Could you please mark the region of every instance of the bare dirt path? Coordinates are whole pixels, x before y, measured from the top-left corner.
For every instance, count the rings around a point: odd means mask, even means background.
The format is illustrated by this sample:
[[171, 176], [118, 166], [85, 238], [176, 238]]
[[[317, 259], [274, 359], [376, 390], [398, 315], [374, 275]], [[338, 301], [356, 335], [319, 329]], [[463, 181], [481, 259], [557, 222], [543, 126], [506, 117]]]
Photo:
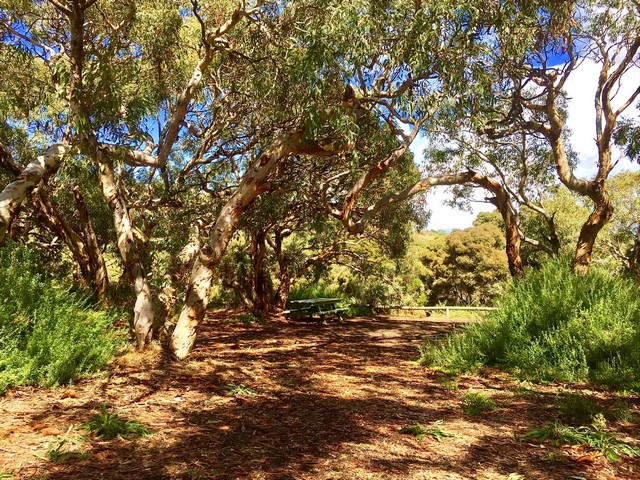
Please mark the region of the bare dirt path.
[[[247, 325], [229, 321], [227, 312], [216, 312], [203, 329], [192, 360], [176, 365], [157, 358], [121, 357], [109, 371], [65, 389], [48, 390], [28, 388], [14, 390], [0, 400], [0, 478], [31, 479], [134, 479], [138, 480], [201, 479], [523, 479], [640, 479], [640, 462], [628, 459], [611, 465], [601, 456], [578, 462], [583, 453], [567, 447], [553, 447], [518, 440], [519, 435], [556, 417], [555, 395], [570, 386], [533, 386], [533, 390], [506, 375], [464, 376], [455, 380], [415, 364], [422, 337], [444, 335], [453, 324], [435, 320], [390, 318], [354, 319], [329, 325], [280, 321], [262, 325]], [[105, 402], [118, 414], [147, 424], [155, 434], [144, 438], [103, 441], [92, 438], [82, 441], [73, 430], [62, 450], [83, 452], [55, 463], [43, 458], [70, 425], [79, 426]], [[481, 392], [491, 395], [499, 408], [482, 416], [470, 416], [461, 411], [461, 397], [468, 392]], [[457, 435], [440, 442], [430, 439], [421, 442], [397, 430], [415, 424], [428, 425], [440, 419], [442, 428]], [[618, 433], [633, 442], [639, 435], [638, 425], [617, 425]], [[596, 391], [602, 402], [613, 402], [613, 396]], [[637, 397], [630, 400], [637, 415], [640, 410]]]

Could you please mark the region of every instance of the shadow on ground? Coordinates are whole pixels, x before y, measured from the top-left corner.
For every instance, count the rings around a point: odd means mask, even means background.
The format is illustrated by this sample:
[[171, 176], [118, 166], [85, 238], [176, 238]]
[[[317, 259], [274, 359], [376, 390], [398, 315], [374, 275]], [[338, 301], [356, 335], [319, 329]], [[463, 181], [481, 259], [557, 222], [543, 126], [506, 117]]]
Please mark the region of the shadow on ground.
[[[560, 448], [551, 450], [517, 440], [518, 435], [556, 415], [553, 391], [514, 396], [517, 383], [505, 376], [488, 377], [464, 376], [454, 384], [444, 374], [424, 369], [415, 363], [423, 337], [439, 337], [451, 331], [452, 324], [437, 320], [377, 318], [352, 320], [331, 324], [291, 323], [280, 320], [266, 325], [246, 325], [228, 321], [225, 312], [219, 312], [204, 325], [193, 357], [186, 363], [174, 364], [159, 360], [150, 369], [133, 366], [115, 368], [107, 378], [84, 381], [74, 387], [78, 397], [62, 399], [60, 392], [35, 390], [11, 407], [23, 415], [25, 424], [79, 425], [104, 402], [120, 413], [144, 423], [155, 432], [152, 436], [133, 440], [89, 441], [87, 454], [58, 463], [35, 461], [13, 473], [18, 478], [65, 479], [134, 479], [139, 480], [184, 479], [414, 479], [506, 478], [513, 473], [533, 478], [564, 479], [574, 475], [589, 478], [637, 478], [638, 462], [625, 462], [614, 469], [604, 461], [590, 466], [575, 462]], [[489, 393], [500, 407], [494, 412], [474, 418], [461, 412], [460, 396], [469, 390]], [[418, 423], [428, 425], [440, 419], [443, 428], [458, 435], [440, 443], [430, 440], [420, 442], [397, 429]]]

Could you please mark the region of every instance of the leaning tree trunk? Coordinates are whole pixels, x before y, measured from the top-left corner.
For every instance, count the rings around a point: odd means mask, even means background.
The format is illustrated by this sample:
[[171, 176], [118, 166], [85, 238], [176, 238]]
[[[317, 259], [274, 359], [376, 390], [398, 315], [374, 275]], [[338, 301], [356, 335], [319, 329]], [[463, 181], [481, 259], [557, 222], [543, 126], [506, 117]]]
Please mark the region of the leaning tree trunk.
[[80, 221], [84, 235], [84, 241], [88, 256], [91, 274], [91, 278], [98, 300], [102, 299], [109, 286], [107, 269], [105, 260], [100, 249], [90, 216], [84, 199], [77, 186], [74, 189], [74, 197], [80, 217]]
[[30, 191], [31, 191], [40, 183], [42, 179], [54, 172], [60, 164], [64, 155], [69, 152], [69, 146], [59, 143], [53, 145], [47, 149], [43, 155], [39, 156], [27, 166], [17, 178], [6, 186], [4, 190], [0, 193], [0, 241], [2, 241], [18, 209]]
[[256, 173], [252, 167], [244, 177], [235, 193], [222, 209], [210, 235], [208, 243], [198, 254], [189, 279], [185, 303], [171, 338], [170, 349], [177, 359], [184, 359], [188, 355], [195, 341], [197, 329], [204, 317], [209, 299], [213, 272], [218, 266], [235, 231], [240, 216], [250, 203], [262, 192], [261, 184], [266, 174], [260, 179], [256, 177]]
[[198, 328], [204, 317], [209, 299], [209, 295], [214, 271], [218, 266], [236, 229], [240, 216], [259, 195], [266, 191], [265, 182], [266, 178], [282, 160], [292, 154], [334, 155], [336, 148], [326, 150], [320, 146], [303, 142], [303, 131], [297, 129], [279, 134], [246, 172], [235, 192], [223, 207], [211, 232], [207, 248], [201, 250], [194, 265], [189, 282], [184, 305], [170, 341], [170, 348], [176, 359], [184, 359], [188, 355], [194, 344]]
[[133, 285], [136, 296], [134, 308], [133, 330], [138, 348], [142, 349], [151, 341], [154, 323], [153, 295], [146, 274], [140, 259], [140, 252], [134, 236], [132, 223], [129, 215], [126, 199], [116, 184], [115, 175], [112, 163], [101, 151], [97, 150], [96, 157], [99, 168], [99, 178], [103, 193], [112, 212], [117, 236], [117, 244], [123, 263], [125, 272]]
[[610, 219], [614, 209], [608, 192], [603, 183], [599, 188], [598, 195], [592, 200], [596, 203], [594, 209], [581, 229], [573, 260], [573, 272], [580, 275], [588, 274], [592, 258], [595, 242], [599, 233]]

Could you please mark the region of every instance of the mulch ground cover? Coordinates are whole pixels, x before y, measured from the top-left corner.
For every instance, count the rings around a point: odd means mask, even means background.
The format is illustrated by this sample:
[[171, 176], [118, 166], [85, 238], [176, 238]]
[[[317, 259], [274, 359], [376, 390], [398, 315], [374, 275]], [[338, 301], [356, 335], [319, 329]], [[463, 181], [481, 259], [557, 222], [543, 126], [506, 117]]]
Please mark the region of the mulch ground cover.
[[[55, 389], [17, 388], [0, 397], [0, 479], [133, 479], [137, 480], [202, 479], [512, 479], [640, 479], [640, 461], [625, 457], [615, 463], [588, 449], [523, 440], [521, 435], [559, 417], [557, 395], [568, 392], [591, 394], [604, 406], [619, 400], [615, 393], [589, 390], [584, 385], [530, 384], [498, 371], [453, 378], [415, 363], [423, 338], [442, 336], [460, 323], [420, 318], [353, 318], [341, 323], [291, 322], [278, 318], [262, 326], [233, 321], [233, 312], [217, 311], [204, 324], [192, 357], [183, 363], [170, 363], [160, 352], [122, 355], [107, 371], [67, 387]], [[153, 432], [150, 436], [106, 441], [88, 435], [79, 427], [104, 405], [120, 416], [143, 423]], [[490, 395], [498, 408], [475, 417], [463, 412], [462, 397], [469, 392]], [[455, 436], [421, 441], [398, 430], [417, 424], [428, 426], [434, 424]], [[635, 422], [609, 424], [619, 437], [638, 447], [640, 428]], [[636, 417], [640, 414], [640, 401], [634, 395], [623, 397]], [[53, 462], [51, 452], [60, 454]]]

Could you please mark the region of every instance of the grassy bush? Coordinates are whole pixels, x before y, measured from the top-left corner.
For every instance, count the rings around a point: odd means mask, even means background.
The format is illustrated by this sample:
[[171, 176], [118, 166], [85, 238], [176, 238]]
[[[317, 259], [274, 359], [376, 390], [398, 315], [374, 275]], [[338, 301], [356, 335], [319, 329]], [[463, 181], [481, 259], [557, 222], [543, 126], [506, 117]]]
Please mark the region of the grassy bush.
[[299, 281], [291, 289], [289, 297], [289, 300], [298, 300], [312, 298], [340, 298], [344, 297], [336, 287], [322, 282], [314, 283], [303, 281]]
[[463, 396], [462, 408], [464, 412], [470, 415], [480, 415], [485, 412], [496, 410], [496, 403], [487, 395], [479, 393], [468, 393]]
[[597, 415], [604, 414], [605, 410], [593, 397], [586, 395], [571, 393], [569, 393], [560, 397], [558, 403], [559, 412], [563, 417], [574, 421], [578, 423], [584, 423], [592, 419]]
[[420, 424], [415, 424], [409, 427], [404, 427], [399, 430], [400, 433], [413, 435], [418, 441], [423, 441], [429, 436], [439, 442], [443, 441], [444, 438], [455, 437], [455, 434], [441, 428], [442, 420], [438, 420], [431, 425], [426, 427]]
[[572, 274], [564, 261], [552, 261], [539, 271], [531, 271], [522, 279], [513, 283], [500, 301], [498, 310], [490, 313], [484, 322], [468, 326], [463, 333], [447, 337], [441, 344], [426, 343], [422, 350], [422, 362], [452, 371], [470, 371], [482, 366], [499, 366], [536, 380], [578, 381], [589, 380], [595, 383], [640, 391], [640, 289], [633, 282], [596, 269], [584, 278]]
[[551, 424], [528, 432], [521, 438], [528, 439], [533, 439], [542, 442], [549, 440], [552, 445], [561, 445], [568, 444], [574, 446], [588, 446], [602, 452], [609, 461], [618, 461], [621, 455], [632, 457], [640, 456], [640, 449], [621, 441], [613, 434], [606, 430], [606, 420], [600, 415], [595, 417], [591, 427], [585, 426], [576, 427], [564, 425], [556, 420]]
[[94, 309], [85, 297], [61, 287], [38, 271], [41, 267], [36, 253], [20, 246], [10, 244], [0, 249], [0, 269], [3, 273], [0, 282], [0, 297], [3, 301], [0, 305], [0, 394], [13, 385], [35, 384], [49, 386], [66, 383], [88, 372], [94, 371], [106, 365], [114, 351], [117, 341], [112, 329], [113, 315]]
[[107, 411], [107, 405], [103, 404], [101, 408], [101, 413], [92, 415], [91, 417], [83, 426], [86, 430], [99, 437], [106, 440], [120, 437], [123, 438], [128, 438], [133, 435], [140, 436], [145, 436], [151, 433], [149, 429], [139, 422], [131, 420], [126, 420], [118, 416]]

